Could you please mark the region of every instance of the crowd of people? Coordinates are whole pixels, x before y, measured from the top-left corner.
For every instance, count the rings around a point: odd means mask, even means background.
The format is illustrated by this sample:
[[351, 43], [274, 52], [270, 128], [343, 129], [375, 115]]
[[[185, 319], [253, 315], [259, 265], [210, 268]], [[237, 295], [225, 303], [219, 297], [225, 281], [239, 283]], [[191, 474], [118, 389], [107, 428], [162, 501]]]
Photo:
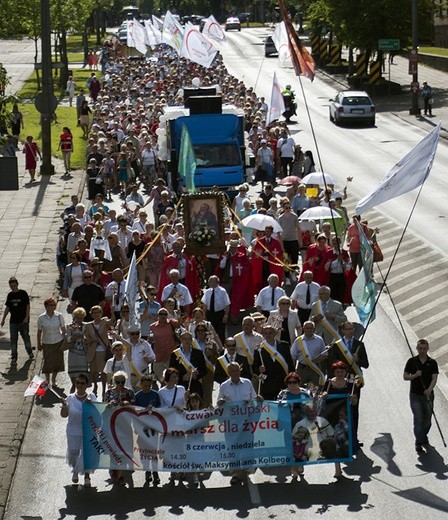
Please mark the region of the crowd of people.
[[[68, 351], [67, 360], [71, 389], [61, 408], [61, 417], [67, 417], [68, 462], [76, 485], [83, 472], [85, 486], [91, 486], [90, 472], [82, 466], [81, 404], [86, 400], [101, 400], [112, 406], [131, 404], [146, 407], [208, 407], [238, 400], [264, 399], [294, 401], [298, 395], [315, 398], [315, 405], [301, 406], [291, 402], [295, 461], [347, 458], [347, 419], [341, 409], [324, 414], [316, 402], [332, 392], [351, 396], [353, 453], [363, 445], [358, 439], [359, 404], [368, 358], [364, 344], [355, 337], [355, 325], [348, 320], [344, 310], [351, 303], [350, 288], [362, 263], [357, 215], [351, 224], [343, 200], [347, 194], [335, 192], [333, 186], [311, 191], [296, 179], [281, 198], [274, 191], [276, 180], [290, 174], [302, 175], [314, 167], [311, 151], [304, 155], [291, 138], [286, 125], [265, 126], [267, 104], [240, 81], [228, 74], [220, 59], [209, 70], [187, 62], [167, 49], [157, 49], [149, 61], [131, 61], [114, 52], [106, 65], [97, 95], [78, 103], [81, 130], [88, 141], [86, 160], [89, 208], [74, 196], [61, 215], [62, 223], [57, 249], [57, 264], [62, 280], [62, 295], [68, 299], [72, 322], [66, 325], [63, 314], [56, 310], [56, 298], [48, 298], [38, 321], [37, 347], [43, 354], [46, 380], [56, 387], [58, 374], [65, 371], [64, 351]], [[196, 256], [185, 253], [186, 240], [184, 224], [166, 166], [166, 151], [158, 140], [158, 124], [164, 107], [182, 104], [181, 88], [199, 77], [203, 86], [218, 85], [224, 101], [245, 110], [248, 137], [255, 155], [263, 164], [269, 147], [270, 179], [254, 201], [246, 183], [238, 187], [238, 193], [225, 210], [225, 250], [219, 255]], [[139, 300], [136, 305], [126, 299], [126, 274], [134, 253], [138, 259]], [[241, 221], [248, 214], [267, 214], [280, 224], [281, 233], [269, 224], [258, 232], [244, 226]], [[341, 218], [316, 221], [301, 216], [308, 208], [319, 205], [333, 207]], [[12, 363], [17, 362], [17, 337], [21, 333], [30, 359], [33, 355], [27, 331], [18, 325], [11, 336]], [[66, 127], [60, 140], [66, 168], [70, 172], [69, 151], [73, 149], [73, 135]], [[115, 189], [124, 200], [121, 214], [107, 206]], [[113, 483], [126, 485], [126, 474], [115, 469], [110, 475]], [[15, 304], [29, 314], [29, 303], [23, 294]], [[146, 482], [160, 483], [159, 474], [147, 471]], [[291, 469], [292, 480], [303, 477], [303, 466]], [[239, 484], [245, 476], [235, 471], [230, 483]], [[11, 290], [17, 297], [18, 280], [10, 279]], [[371, 239], [374, 232], [362, 221], [361, 226]], [[335, 478], [341, 478], [342, 470], [337, 463]], [[196, 486], [199, 478], [193, 475], [191, 485]], [[171, 482], [184, 476], [172, 474]], [[12, 305], [5, 306], [12, 316]], [[152, 204], [151, 219], [147, 209]]]

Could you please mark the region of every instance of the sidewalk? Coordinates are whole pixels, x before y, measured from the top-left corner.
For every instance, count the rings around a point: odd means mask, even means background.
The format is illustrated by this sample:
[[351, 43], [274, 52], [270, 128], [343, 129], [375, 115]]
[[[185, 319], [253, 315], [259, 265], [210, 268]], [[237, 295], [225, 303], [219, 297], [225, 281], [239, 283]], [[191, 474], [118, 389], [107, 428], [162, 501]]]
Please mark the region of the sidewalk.
[[[55, 250], [59, 227], [62, 223], [59, 216], [63, 209], [69, 205], [71, 194], [82, 194], [84, 174], [78, 170], [69, 181], [62, 179], [64, 169], [61, 161], [52, 159], [56, 172], [52, 177], [37, 177], [38, 183], [28, 184], [29, 176], [25, 171], [24, 155], [21, 151], [17, 152], [19, 175], [19, 191], [0, 191], [0, 241], [1, 245], [0, 260], [2, 267], [1, 293], [0, 298], [4, 302], [8, 290], [8, 278], [16, 275], [20, 287], [29, 293], [31, 301], [30, 333], [33, 346], [36, 346], [36, 324], [38, 315], [44, 311], [43, 300], [56, 292], [58, 272], [55, 262]], [[24, 398], [23, 393], [33, 375], [40, 372], [42, 355], [35, 350], [36, 358], [33, 362], [28, 360], [21, 338], [19, 340], [19, 357], [17, 367], [12, 369], [9, 362], [10, 352], [8, 317], [4, 327], [0, 331], [0, 403], [2, 410], [0, 421], [0, 518], [3, 516], [8, 494], [33, 402], [33, 398]], [[31, 53], [27, 63], [19, 62], [14, 42], [2, 41], [0, 45], [0, 60], [12, 77], [7, 93], [17, 92], [32, 71], [33, 43], [21, 46]], [[51, 131], [58, 131], [53, 126]]]

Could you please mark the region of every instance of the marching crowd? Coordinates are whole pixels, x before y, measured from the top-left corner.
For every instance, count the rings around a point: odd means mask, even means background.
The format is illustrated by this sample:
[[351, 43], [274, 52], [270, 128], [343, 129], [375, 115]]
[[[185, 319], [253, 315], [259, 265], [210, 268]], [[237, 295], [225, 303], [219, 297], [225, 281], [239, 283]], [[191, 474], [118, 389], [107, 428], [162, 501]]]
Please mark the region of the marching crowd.
[[[99, 90], [86, 115], [89, 132], [86, 160], [89, 208], [75, 197], [61, 215], [63, 222], [57, 247], [57, 263], [62, 281], [62, 295], [68, 299], [72, 323], [66, 324], [63, 315], [56, 310], [56, 298], [48, 298], [38, 320], [37, 349], [43, 352], [43, 372], [48, 382], [57, 387], [57, 375], [65, 370], [65, 351], [72, 386], [60, 412], [67, 418], [68, 462], [72, 469], [74, 485], [83, 471], [81, 412], [83, 401], [99, 399], [113, 406], [132, 404], [145, 407], [175, 406], [181, 408], [208, 407], [242, 399], [295, 400], [299, 394], [319, 399], [332, 392], [351, 396], [353, 453], [362, 446], [357, 437], [363, 370], [369, 366], [365, 345], [355, 337], [355, 325], [347, 320], [344, 309], [351, 303], [350, 288], [362, 263], [357, 217], [351, 223], [343, 203], [346, 194], [334, 192], [334, 185], [310, 192], [296, 179], [281, 198], [274, 192], [274, 183], [288, 174], [302, 175], [312, 162], [312, 154], [303, 155], [283, 124], [266, 128], [266, 102], [228, 73], [220, 60], [208, 70], [181, 59], [173, 52], [158, 48], [149, 61], [128, 60], [115, 53], [106, 64]], [[225, 251], [219, 255], [196, 256], [185, 253], [185, 226], [166, 166], [166, 151], [158, 140], [158, 125], [165, 106], [182, 105], [181, 86], [190, 84], [197, 77], [203, 86], [218, 85], [224, 101], [245, 110], [249, 139], [256, 157], [269, 146], [269, 160], [274, 173], [255, 200], [250, 199], [248, 184], [241, 185], [232, 203], [225, 203]], [[296, 462], [310, 460], [311, 455], [327, 459], [347, 457], [346, 420], [335, 412], [317, 418], [315, 406], [299, 407], [292, 405], [293, 451]], [[11, 339], [11, 362], [17, 363], [17, 338], [21, 333], [29, 357], [33, 357], [28, 331], [29, 297], [12, 277], [2, 325], [8, 312], [15, 327]], [[134, 252], [137, 259], [139, 300], [134, 310], [126, 295], [126, 273]], [[318, 221], [301, 216], [309, 207], [332, 206], [341, 218]], [[256, 232], [240, 223], [248, 214], [271, 215], [281, 231], [269, 223]], [[116, 190], [124, 200], [121, 214], [106, 205]], [[110, 479], [121, 486], [126, 484], [124, 472], [113, 470]], [[334, 438], [332, 456], [324, 456], [325, 438]], [[146, 472], [146, 482], [160, 483], [158, 473]], [[291, 469], [293, 480], [303, 475], [303, 465]], [[370, 239], [375, 232], [363, 221], [361, 225]], [[240, 471], [232, 475], [231, 484], [242, 482]], [[343, 472], [337, 463], [335, 478], [340, 478]], [[84, 485], [92, 485], [87, 470]], [[146, 208], [152, 204], [152, 219]], [[171, 475], [172, 481], [183, 476]]]

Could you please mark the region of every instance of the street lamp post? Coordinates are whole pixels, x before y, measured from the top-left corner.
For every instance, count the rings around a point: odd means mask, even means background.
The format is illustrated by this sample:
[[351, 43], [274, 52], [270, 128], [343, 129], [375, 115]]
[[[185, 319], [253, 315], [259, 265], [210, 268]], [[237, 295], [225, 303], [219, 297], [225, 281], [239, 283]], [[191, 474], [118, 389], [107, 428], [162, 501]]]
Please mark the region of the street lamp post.
[[49, 0], [41, 0], [41, 43], [42, 65], [42, 100], [41, 123], [42, 145], [42, 161], [40, 173], [44, 175], [50, 175], [54, 173], [54, 167], [51, 162], [51, 117], [54, 110], [53, 102], [54, 98], [52, 75], [51, 43], [50, 20], [50, 13]]
[[412, 0], [412, 49], [409, 63], [410, 73], [412, 73], [411, 103], [411, 107], [409, 111], [410, 115], [420, 115], [419, 100], [418, 75], [418, 19], [417, 0]]

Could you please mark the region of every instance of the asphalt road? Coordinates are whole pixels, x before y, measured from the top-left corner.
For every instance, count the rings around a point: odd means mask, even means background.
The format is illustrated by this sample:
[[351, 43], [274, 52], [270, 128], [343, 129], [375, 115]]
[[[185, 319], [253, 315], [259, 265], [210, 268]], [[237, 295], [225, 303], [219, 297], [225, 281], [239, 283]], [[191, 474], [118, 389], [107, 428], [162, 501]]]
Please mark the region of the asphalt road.
[[[345, 478], [339, 483], [334, 483], [332, 465], [306, 468], [306, 482], [290, 485], [286, 470], [258, 471], [250, 477], [251, 484], [230, 489], [229, 478], [215, 472], [198, 491], [180, 487], [172, 488], [167, 485], [167, 476], [162, 476], [162, 486], [157, 489], [143, 487], [143, 474], [134, 473], [132, 488], [111, 490], [106, 471], [97, 471], [93, 477], [93, 487], [90, 491], [71, 487], [69, 470], [65, 463], [65, 421], [59, 417], [59, 407], [50, 396], [34, 407], [23, 445], [5, 517], [9, 520], [26, 519], [137, 519], [153, 517], [216, 518], [282, 518], [299, 514], [303, 518], [314, 518], [318, 514], [333, 519], [359, 514], [366, 518], [444, 518], [448, 511], [446, 496], [446, 451], [434, 426], [430, 436], [432, 447], [426, 455], [417, 457], [414, 453], [410, 411], [408, 403], [408, 383], [402, 382], [402, 371], [409, 354], [388, 299], [382, 298], [376, 321], [371, 325], [365, 338], [371, 364], [366, 376], [367, 382], [362, 394], [360, 436], [364, 444], [363, 452], [345, 468]], [[334, 94], [332, 88], [316, 79], [308, 95], [312, 101], [313, 121], [318, 128], [326, 170], [335, 175], [342, 184], [345, 177], [353, 174], [355, 178], [350, 188], [351, 193], [360, 196], [381, 177], [396, 160], [423, 136], [423, 131], [409, 124], [396, 123], [394, 116], [379, 115], [377, 128], [357, 130], [335, 128], [326, 118], [326, 100]], [[225, 61], [232, 73], [243, 75], [248, 84], [258, 76], [258, 66], [262, 65], [257, 92], [269, 99], [271, 74], [277, 60], [263, 61], [260, 30], [228, 35], [231, 43], [225, 52]], [[314, 149], [309, 130], [301, 116], [299, 123], [291, 128], [297, 141], [306, 149]], [[447, 432], [446, 399], [438, 389], [436, 395], [436, 412], [443, 432]], [[399, 226], [408, 210], [401, 202], [383, 214]], [[429, 244], [428, 235], [422, 221], [432, 223], [424, 213], [421, 223], [412, 230], [417, 239]], [[431, 193], [437, 194], [444, 186], [439, 154], [433, 172], [439, 176]], [[289, 82], [298, 90], [297, 81], [289, 70], [279, 70], [278, 74], [282, 84]], [[442, 234], [434, 251], [442, 254], [445, 249], [446, 234]], [[405, 324], [412, 346], [417, 341], [413, 330]], [[447, 389], [446, 378], [442, 377], [438, 388]], [[408, 205], [413, 198], [405, 198]], [[427, 210], [432, 204], [426, 201]]]

